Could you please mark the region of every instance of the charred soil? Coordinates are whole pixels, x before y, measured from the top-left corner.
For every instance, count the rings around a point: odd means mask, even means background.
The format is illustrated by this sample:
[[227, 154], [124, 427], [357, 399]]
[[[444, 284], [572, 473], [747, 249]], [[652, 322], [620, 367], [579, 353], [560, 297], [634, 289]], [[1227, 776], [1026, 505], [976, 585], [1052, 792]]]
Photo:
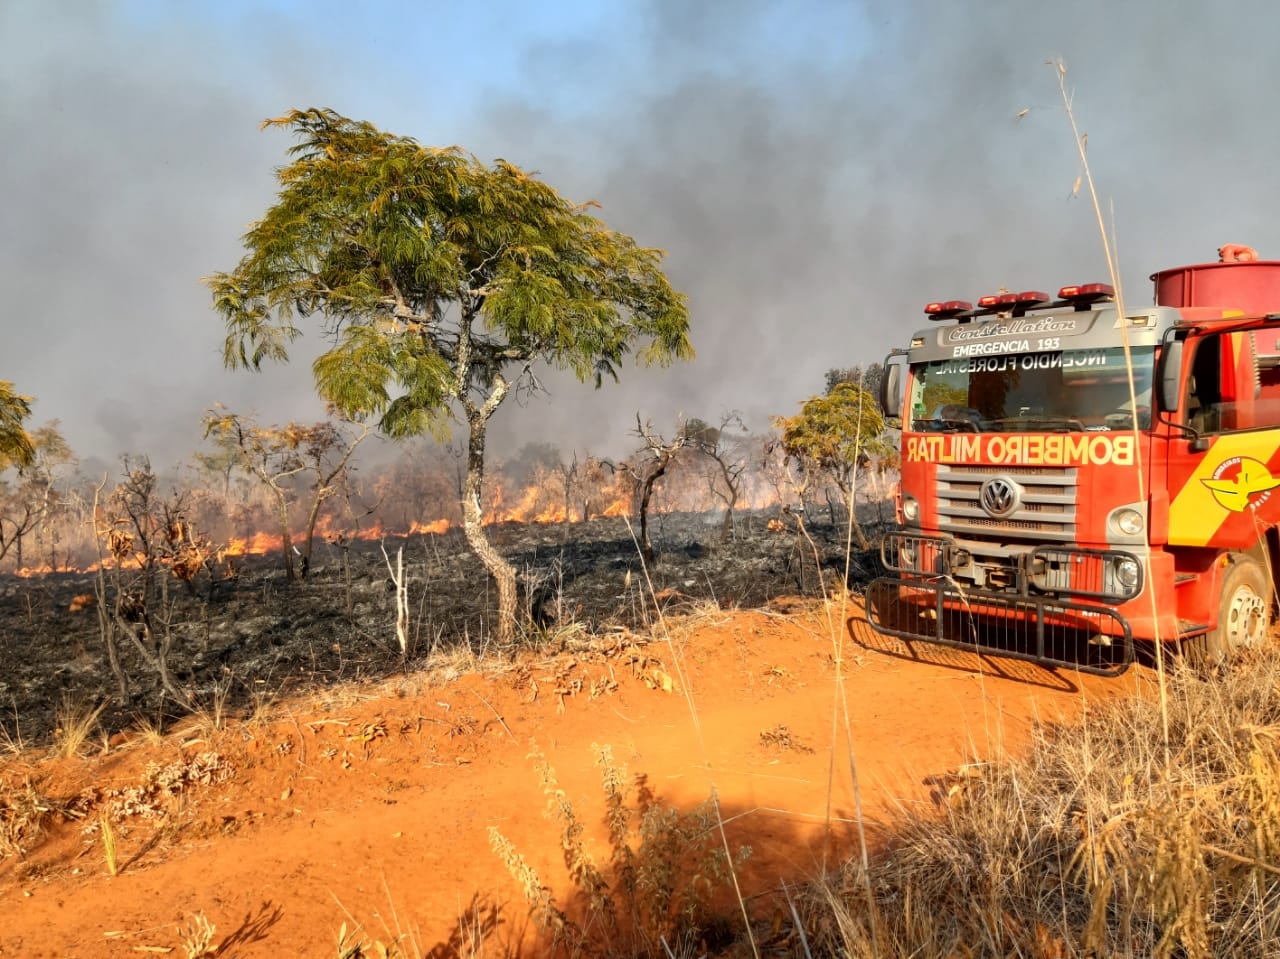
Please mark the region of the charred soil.
[[[157, 569], [150, 579], [165, 580], [163, 600], [150, 590], [148, 652], [155, 653], [165, 638], [167, 667], [189, 702], [166, 702], [153, 667], [126, 637], [117, 640], [129, 690], [122, 697], [109, 665], [98, 605], [124, 607], [126, 619], [140, 620], [141, 573], [130, 570], [97, 574], [68, 573], [28, 578], [0, 576], [0, 736], [32, 745], [46, 744], [58, 730], [60, 709], [104, 707], [100, 725], [113, 734], [142, 722], [154, 726], [180, 717], [188, 706], [244, 712], [270, 696], [294, 694], [354, 680], [374, 680], [405, 674], [442, 655], [502, 657], [514, 651], [494, 648], [489, 627], [496, 601], [492, 583], [458, 530], [439, 534], [322, 545], [306, 578], [289, 581], [279, 556], [249, 556], [225, 561], [186, 584]], [[490, 528], [490, 536], [518, 571], [523, 601], [532, 625], [522, 644], [546, 650], [571, 639], [646, 631], [658, 617], [709, 604], [726, 609], [759, 607], [780, 596], [819, 596], [845, 579], [844, 530], [817, 523], [803, 533], [794, 521], [744, 515], [727, 541], [720, 542], [719, 518], [669, 513], [650, 521], [656, 559], [645, 565], [629, 522], [618, 518], [557, 525], [508, 523]], [[396, 636], [396, 569], [402, 569], [408, 612], [403, 649]], [[870, 553], [853, 554], [847, 580], [855, 591], [868, 580], [875, 561]]]

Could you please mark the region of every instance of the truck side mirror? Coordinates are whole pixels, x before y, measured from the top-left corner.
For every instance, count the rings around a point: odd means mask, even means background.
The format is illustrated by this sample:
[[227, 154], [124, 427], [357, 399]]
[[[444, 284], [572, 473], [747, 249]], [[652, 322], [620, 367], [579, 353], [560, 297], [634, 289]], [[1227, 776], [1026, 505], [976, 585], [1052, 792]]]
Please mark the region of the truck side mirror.
[[903, 383], [902, 378], [903, 366], [901, 355], [891, 355], [886, 360], [884, 366], [884, 374], [881, 381], [878, 400], [882, 414], [886, 419], [901, 419], [903, 403], [902, 399]]
[[1183, 390], [1181, 374], [1183, 357], [1184, 340], [1170, 337], [1165, 343], [1162, 352], [1158, 373], [1159, 395], [1159, 403], [1162, 410], [1167, 413], [1176, 413], [1180, 407]]

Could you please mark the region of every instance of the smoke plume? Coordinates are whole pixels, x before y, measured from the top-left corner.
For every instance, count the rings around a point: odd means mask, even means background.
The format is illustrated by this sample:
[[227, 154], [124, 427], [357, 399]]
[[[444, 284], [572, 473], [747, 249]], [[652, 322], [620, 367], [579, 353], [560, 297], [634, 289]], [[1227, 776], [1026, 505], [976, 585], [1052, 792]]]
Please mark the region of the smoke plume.
[[921, 322], [925, 301], [1107, 279], [1097, 220], [1086, 189], [1073, 188], [1081, 169], [1052, 63], [1061, 62], [1118, 253], [1128, 302], [1149, 303], [1151, 271], [1212, 258], [1222, 242], [1244, 242], [1280, 259], [1270, 183], [1273, 5], [1253, 0], [1214, 10], [1200, 3], [1026, 5], [1015, 0], [857, 4], [816, 0], [687, 3], [671, 0], [553, 13], [526, 5], [283, 5], [118, 3], [6, 4], [0, 14], [0, 116], [6, 148], [0, 155], [0, 275], [6, 295], [0, 375], [36, 398], [36, 421], [57, 419], [75, 452], [107, 461], [138, 451], [167, 466], [200, 446], [200, 415], [217, 401], [267, 422], [319, 418], [305, 345], [290, 366], [255, 376], [221, 368], [222, 329], [199, 277], [235, 265], [244, 228], [267, 207], [289, 140], [257, 123], [290, 107], [326, 106], [431, 144], [459, 143], [485, 160], [500, 156], [538, 173], [573, 200], [597, 200], [609, 224], [668, 251], [667, 270], [692, 301], [697, 361], [671, 370], [628, 370], [598, 395], [562, 375], [545, 377], [551, 395], [498, 413], [493, 439], [501, 450], [535, 439], [602, 453], [629, 449], [636, 413], [671, 431], [679, 415], [711, 419], [736, 408], [757, 431], [822, 389], [825, 369], [877, 361]]

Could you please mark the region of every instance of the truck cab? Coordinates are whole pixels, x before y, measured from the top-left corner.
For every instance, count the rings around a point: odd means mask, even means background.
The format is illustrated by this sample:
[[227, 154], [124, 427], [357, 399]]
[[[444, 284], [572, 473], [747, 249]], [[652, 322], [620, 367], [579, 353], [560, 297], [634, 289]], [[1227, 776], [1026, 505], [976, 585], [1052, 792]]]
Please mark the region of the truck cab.
[[1174, 642], [1208, 664], [1265, 635], [1271, 612], [1280, 505], [1280, 262], [1252, 260], [1177, 268], [1155, 273], [1155, 304], [1121, 311], [1106, 283], [1062, 287], [1055, 298], [1037, 291], [929, 303], [925, 312], [934, 323], [889, 357], [880, 404], [888, 420], [901, 426], [901, 481], [897, 501], [899, 529], [885, 538], [881, 556], [887, 571], [868, 590], [868, 617], [880, 632], [1107, 674], [1124, 671], [1135, 657], [1135, 643]]

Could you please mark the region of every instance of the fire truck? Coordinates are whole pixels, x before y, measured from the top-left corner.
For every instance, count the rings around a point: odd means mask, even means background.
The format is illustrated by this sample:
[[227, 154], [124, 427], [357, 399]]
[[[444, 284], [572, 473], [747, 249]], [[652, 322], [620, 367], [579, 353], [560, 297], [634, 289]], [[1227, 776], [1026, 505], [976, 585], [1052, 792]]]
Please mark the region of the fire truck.
[[887, 358], [879, 402], [889, 424], [901, 427], [901, 479], [897, 499], [897, 528], [882, 541], [883, 574], [868, 587], [868, 617], [875, 630], [909, 642], [924, 641], [1105, 675], [1117, 675], [1162, 643], [1206, 668], [1245, 646], [1260, 644], [1269, 636], [1280, 536], [1280, 261], [1261, 261], [1251, 249], [1232, 245], [1220, 249], [1220, 260], [1155, 272], [1154, 305], [1120, 311], [1110, 284], [1062, 286], [1055, 297], [1041, 291], [999, 292], [976, 301], [934, 301], [924, 309], [932, 324]]

